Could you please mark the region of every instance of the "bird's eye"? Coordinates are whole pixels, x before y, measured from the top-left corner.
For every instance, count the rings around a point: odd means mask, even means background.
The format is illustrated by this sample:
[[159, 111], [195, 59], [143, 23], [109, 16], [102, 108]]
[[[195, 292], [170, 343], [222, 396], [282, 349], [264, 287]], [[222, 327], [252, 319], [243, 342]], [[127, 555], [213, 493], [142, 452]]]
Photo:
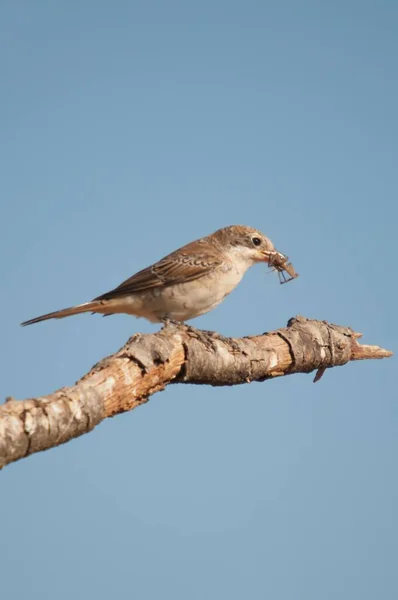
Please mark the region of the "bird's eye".
[[261, 244], [261, 239], [257, 237], [253, 237], [252, 240], [253, 244], [256, 246], [262, 245]]

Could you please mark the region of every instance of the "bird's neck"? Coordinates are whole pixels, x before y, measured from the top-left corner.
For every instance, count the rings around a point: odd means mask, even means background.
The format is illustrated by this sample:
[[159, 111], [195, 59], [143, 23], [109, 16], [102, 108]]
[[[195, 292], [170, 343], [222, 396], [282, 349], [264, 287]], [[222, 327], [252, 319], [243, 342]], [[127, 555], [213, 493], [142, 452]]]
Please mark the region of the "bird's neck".
[[252, 255], [249, 250], [245, 251], [245, 248], [230, 247], [226, 253], [231, 263], [234, 264], [236, 271], [243, 275], [248, 269], [257, 262], [253, 259]]

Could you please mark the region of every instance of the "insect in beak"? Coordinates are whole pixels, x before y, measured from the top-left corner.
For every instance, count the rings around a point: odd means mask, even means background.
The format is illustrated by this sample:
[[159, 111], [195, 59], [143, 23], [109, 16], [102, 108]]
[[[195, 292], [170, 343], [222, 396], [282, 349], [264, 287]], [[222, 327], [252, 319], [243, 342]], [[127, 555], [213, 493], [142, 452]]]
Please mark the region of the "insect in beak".
[[288, 262], [289, 257], [277, 251], [269, 252], [268, 259], [268, 263], [269, 267], [278, 272], [280, 284], [286, 283], [298, 277], [298, 274], [293, 267], [292, 263]]

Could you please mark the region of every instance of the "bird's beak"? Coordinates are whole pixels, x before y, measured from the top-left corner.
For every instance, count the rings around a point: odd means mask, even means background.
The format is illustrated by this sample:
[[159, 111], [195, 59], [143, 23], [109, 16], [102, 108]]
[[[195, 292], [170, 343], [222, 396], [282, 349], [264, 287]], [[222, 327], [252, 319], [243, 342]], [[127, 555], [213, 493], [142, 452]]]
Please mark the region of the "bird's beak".
[[275, 253], [275, 251], [262, 251], [261, 253], [264, 258], [263, 257], [264, 262], [270, 263], [269, 262], [271, 258]]

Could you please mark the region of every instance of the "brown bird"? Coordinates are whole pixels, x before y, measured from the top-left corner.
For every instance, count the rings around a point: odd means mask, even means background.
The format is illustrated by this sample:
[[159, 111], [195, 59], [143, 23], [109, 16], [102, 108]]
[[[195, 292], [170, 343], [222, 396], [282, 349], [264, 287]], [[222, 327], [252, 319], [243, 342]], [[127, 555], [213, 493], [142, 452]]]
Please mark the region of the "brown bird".
[[134, 275], [112, 290], [88, 302], [46, 314], [23, 322], [23, 326], [54, 318], [58, 319], [85, 312], [100, 313], [104, 315], [123, 313], [145, 318], [152, 322], [172, 321], [183, 322], [203, 314], [215, 308], [238, 284], [249, 267], [259, 262], [271, 263], [275, 256], [286, 258], [275, 250], [273, 243], [261, 232], [250, 227], [237, 225], [223, 228], [208, 236], [192, 242], [175, 251], [152, 265]]

